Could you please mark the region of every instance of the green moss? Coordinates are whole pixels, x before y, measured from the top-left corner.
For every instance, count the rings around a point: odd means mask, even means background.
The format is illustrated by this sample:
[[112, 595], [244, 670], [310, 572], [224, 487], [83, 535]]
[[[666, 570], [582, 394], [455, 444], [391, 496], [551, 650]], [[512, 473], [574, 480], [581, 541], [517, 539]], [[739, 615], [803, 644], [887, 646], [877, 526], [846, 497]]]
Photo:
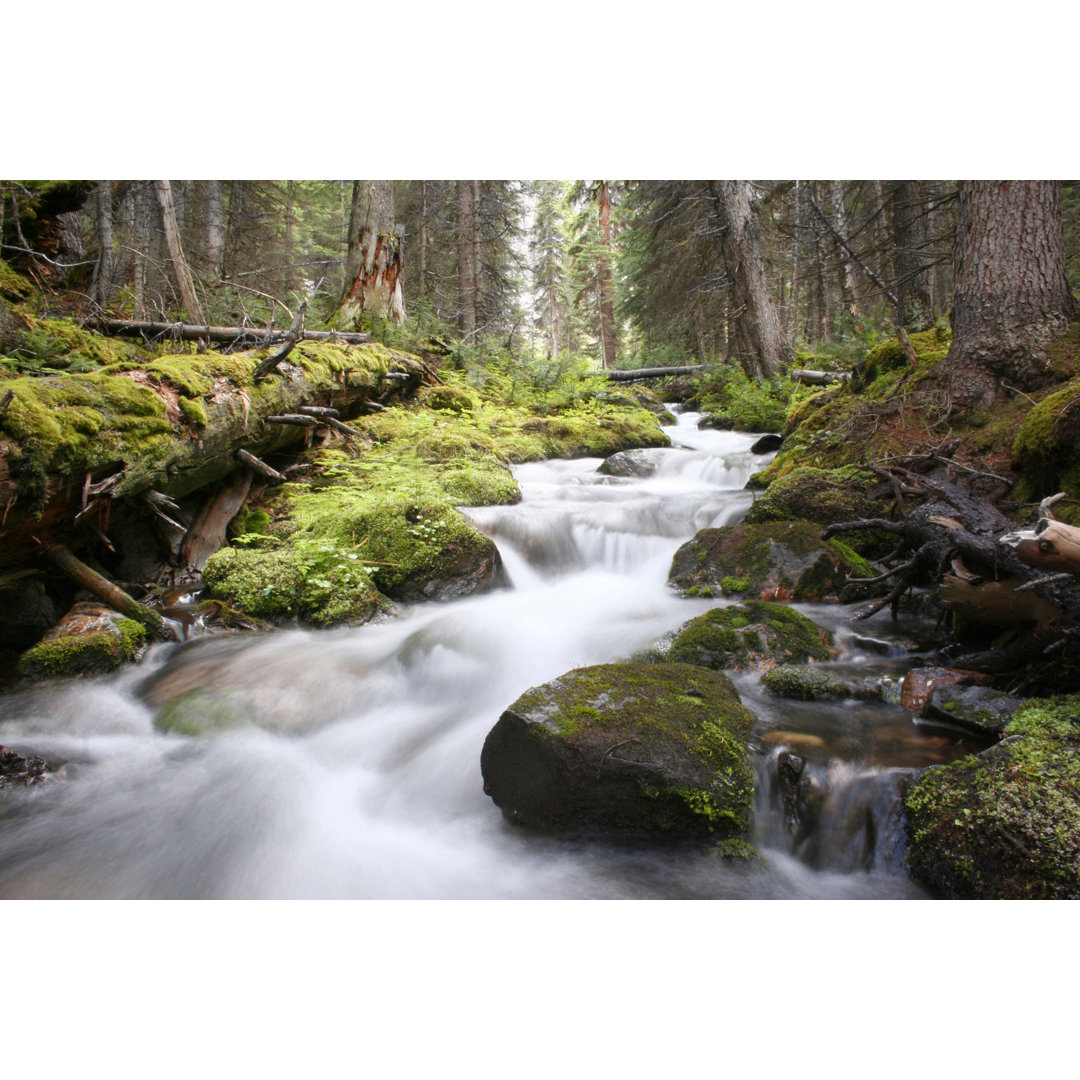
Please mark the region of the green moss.
[[197, 687], [171, 698], [154, 715], [154, 725], [159, 731], [192, 737], [220, 733], [250, 725], [255, 706], [249, 693], [239, 690], [222, 690], [211, 687]]
[[18, 676], [29, 679], [39, 679], [56, 676], [70, 677], [103, 673], [134, 660], [146, 641], [146, 630], [141, 624], [129, 619], [119, 619], [114, 630], [100, 630], [85, 634], [48, 638], [26, 652], [20, 657], [17, 667]]
[[709, 610], [687, 623], [673, 639], [667, 654], [669, 661], [693, 664], [718, 670], [743, 670], [769, 662], [786, 663], [804, 663], [811, 660], [827, 660], [830, 656], [831, 635], [801, 613], [784, 605], [758, 601], [749, 601], [742, 604]]
[[30, 280], [19, 273], [6, 262], [0, 260], [0, 291], [6, 299], [14, 303], [28, 299], [34, 293], [34, 287]]
[[1006, 739], [987, 751], [923, 772], [904, 796], [909, 822], [908, 864], [915, 876], [946, 897], [981, 899], [1080, 899], [1080, 695], [1031, 701], [1017, 712], [1006, 728]]
[[225, 548], [211, 557], [203, 571], [203, 579], [213, 594], [250, 615], [279, 620], [297, 616], [319, 626], [364, 622], [372, 617], [380, 607], [377, 591], [357, 553], [326, 544], [320, 546], [294, 547], [277, 546], [271, 549]]
[[762, 678], [762, 685], [772, 693], [782, 697], [803, 700], [813, 700], [848, 696], [848, 687], [821, 668], [784, 664], [769, 671]]
[[202, 401], [190, 398], [182, 397], [179, 402], [181, 411], [191, 424], [197, 427], [205, 427], [207, 422], [207, 416], [206, 409]]
[[749, 578], [735, 578], [731, 576], [726, 576], [721, 579], [720, 585], [722, 590], [725, 595], [739, 594], [745, 592], [749, 587]]

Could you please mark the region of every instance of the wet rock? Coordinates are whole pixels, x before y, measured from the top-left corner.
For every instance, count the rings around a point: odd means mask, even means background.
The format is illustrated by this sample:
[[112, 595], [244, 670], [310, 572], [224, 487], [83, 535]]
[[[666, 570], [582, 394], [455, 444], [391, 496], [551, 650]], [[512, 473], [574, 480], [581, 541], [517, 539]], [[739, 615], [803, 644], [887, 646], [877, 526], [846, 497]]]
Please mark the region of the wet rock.
[[[287, 734], [310, 731], [338, 719], [350, 706], [351, 681], [345, 676], [362, 672], [362, 667], [338, 671], [339, 695], [328, 692], [325, 664], [313, 663], [309, 651], [290, 649], [287, 639], [240, 633], [233, 638], [203, 638], [180, 648], [140, 686], [140, 697], [155, 710], [154, 725], [159, 730], [190, 736], [209, 735], [248, 725]], [[312, 709], [313, 700], [320, 702], [318, 711]]]
[[908, 845], [907, 866], [914, 877], [942, 897], [960, 899], [1080, 899], [1080, 695], [1027, 702], [1007, 725], [1005, 739], [986, 750], [922, 772], [908, 788], [904, 800], [907, 816]]
[[933, 689], [919, 713], [920, 717], [940, 722], [949, 727], [954, 727], [993, 739], [1001, 738], [1008, 724], [1018, 709], [1025, 705], [1025, 700], [984, 686], [971, 685], [967, 686], [952, 685]]
[[21, 578], [10, 577], [0, 592], [0, 648], [22, 651], [39, 641], [57, 622], [61, 613], [36, 574], [27, 574]]
[[800, 612], [784, 605], [755, 601], [710, 610], [692, 620], [679, 630], [668, 647], [664, 659], [672, 662], [692, 664], [717, 670], [750, 670], [770, 667], [779, 664], [804, 663], [811, 660], [828, 660], [831, 655], [832, 636]]
[[52, 768], [44, 759], [34, 756], [23, 756], [0, 744], [0, 790], [16, 785], [31, 786], [39, 784], [47, 780]]
[[111, 608], [96, 602], [81, 602], [75, 604], [43, 640], [20, 656], [17, 668], [18, 676], [29, 679], [38, 679], [54, 676], [78, 676], [104, 673], [136, 659], [146, 644], [146, 631], [143, 626]]
[[852, 551], [836, 541], [822, 542], [819, 526], [804, 520], [763, 524], [743, 524], [701, 530], [675, 553], [668, 580], [686, 595], [742, 595], [768, 601], [855, 601], [881, 591], [878, 587], [848, 584], [848, 577], [873, 577], [870, 567]]
[[777, 770], [780, 789], [784, 807], [784, 820], [788, 828], [793, 831], [797, 828], [800, 820], [800, 812], [799, 783], [806, 764], [805, 759], [790, 751], [780, 751], [777, 757]]
[[735, 423], [732, 418], [716, 414], [706, 414], [699, 420], [697, 425], [699, 429], [734, 430]]
[[978, 684], [987, 686], [993, 682], [992, 676], [972, 671], [940, 667], [914, 668], [906, 674], [901, 685], [900, 704], [902, 708], [919, 713], [927, 703], [935, 689], [953, 686]]
[[656, 471], [656, 463], [642, 458], [639, 452], [631, 451], [623, 451], [610, 456], [600, 465], [597, 471], [606, 475], [634, 478], [646, 478], [652, 476]]
[[750, 448], [751, 453], [757, 455], [761, 455], [774, 452], [779, 449], [783, 441], [783, 436], [778, 434], [764, 434]]
[[682, 664], [624, 664], [579, 668], [524, 694], [505, 711], [485, 741], [481, 757], [484, 789], [513, 824], [549, 833], [723, 840], [746, 838], [749, 829], [753, 783], [747, 745], [752, 719], [727, 676]]
[[819, 667], [795, 665], [781, 665], [764, 674], [761, 684], [772, 693], [782, 697], [800, 700], [816, 700], [826, 698], [845, 698], [853, 696], [852, 690], [846, 682], [837, 678], [829, 671]]

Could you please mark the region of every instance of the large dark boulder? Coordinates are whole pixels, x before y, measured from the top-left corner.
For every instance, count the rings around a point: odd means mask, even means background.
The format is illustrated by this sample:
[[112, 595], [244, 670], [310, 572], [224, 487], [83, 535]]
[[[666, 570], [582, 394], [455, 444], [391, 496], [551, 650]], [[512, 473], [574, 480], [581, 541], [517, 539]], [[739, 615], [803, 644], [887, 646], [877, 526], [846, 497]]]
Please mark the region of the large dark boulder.
[[635, 663], [580, 668], [526, 692], [504, 712], [486, 740], [480, 757], [485, 789], [513, 824], [554, 834], [730, 840], [742, 841], [749, 831], [753, 783], [747, 748], [752, 716], [741, 704], [734, 686], [725, 675], [689, 665]]
[[758, 525], [742, 524], [701, 530], [675, 553], [668, 578], [684, 595], [739, 596], [769, 601], [856, 601], [872, 594], [873, 587], [848, 583], [848, 577], [876, 577], [869, 565], [841, 542], [820, 540], [821, 527], [806, 521], [789, 521]]
[[943, 897], [957, 899], [1080, 899], [1080, 695], [1028, 702], [1007, 726], [1005, 739], [985, 751], [922, 772], [905, 793], [909, 845], [906, 864], [914, 877]]

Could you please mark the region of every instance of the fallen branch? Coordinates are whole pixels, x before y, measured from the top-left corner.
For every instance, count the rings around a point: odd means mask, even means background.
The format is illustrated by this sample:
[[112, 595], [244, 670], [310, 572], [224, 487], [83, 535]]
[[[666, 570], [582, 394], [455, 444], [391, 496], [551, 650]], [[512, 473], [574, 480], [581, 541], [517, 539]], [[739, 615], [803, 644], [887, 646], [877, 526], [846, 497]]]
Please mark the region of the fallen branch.
[[286, 358], [301, 337], [304, 318], [307, 307], [307, 301], [302, 301], [298, 307], [285, 338], [280, 347], [259, 364], [253, 375], [254, 380], [265, 378], [274, 371], [279, 363]]
[[804, 369], [793, 369], [790, 373], [791, 378], [796, 381], [808, 385], [827, 385], [834, 382], [843, 382], [850, 381], [851, 377], [850, 373], [833, 372]]
[[46, 548], [46, 554], [51, 562], [104, 603], [140, 623], [157, 637], [166, 640], [175, 640], [175, 632], [160, 614], [134, 600], [131, 596], [78, 559], [64, 545]]
[[284, 482], [286, 477], [250, 452], [242, 448], [234, 450], [234, 457], [256, 472], [276, 482]]

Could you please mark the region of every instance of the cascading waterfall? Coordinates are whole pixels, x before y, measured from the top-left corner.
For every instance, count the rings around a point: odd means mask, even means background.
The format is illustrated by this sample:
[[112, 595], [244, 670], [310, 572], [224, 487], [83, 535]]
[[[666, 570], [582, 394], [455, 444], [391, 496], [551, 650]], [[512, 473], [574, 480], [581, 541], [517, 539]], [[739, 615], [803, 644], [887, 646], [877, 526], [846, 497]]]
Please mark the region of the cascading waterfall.
[[[506, 824], [481, 787], [479, 748], [503, 709], [523, 691], [578, 666], [625, 659], [719, 601], [678, 598], [665, 583], [675, 549], [701, 528], [737, 522], [753, 500], [744, 483], [767, 459], [749, 454], [755, 436], [696, 429], [696, 414], [684, 414], [671, 432], [674, 448], [634, 452], [646, 476], [627, 479], [600, 475], [596, 459], [534, 463], [517, 468], [525, 499], [519, 506], [474, 508], [464, 511], [498, 542], [512, 587], [444, 604], [417, 605], [384, 622], [347, 630], [204, 638], [182, 647], [156, 646], [139, 667], [90, 682], [62, 681], [9, 693], [0, 703], [0, 744], [63, 764], [62, 779], [14, 794], [0, 806], [0, 897], [117, 898], [857, 898], [921, 896], [904, 875], [895, 782], [908, 770], [965, 753], [961, 743], [922, 732], [900, 708], [877, 701], [803, 705], [769, 698], [751, 676], [739, 676], [740, 692], [758, 719], [756, 838], [766, 857], [761, 865], [738, 868], [700, 851], [617, 848], [531, 836]], [[204, 739], [162, 734], [153, 729], [154, 688], [164, 681], [241, 701], [253, 724]], [[777, 776], [778, 756], [786, 751], [802, 762], [804, 821], [788, 821]], [[845, 661], [868, 666], [882, 658], [861, 650], [848, 630]], [[803, 608], [841, 629], [849, 609]]]

